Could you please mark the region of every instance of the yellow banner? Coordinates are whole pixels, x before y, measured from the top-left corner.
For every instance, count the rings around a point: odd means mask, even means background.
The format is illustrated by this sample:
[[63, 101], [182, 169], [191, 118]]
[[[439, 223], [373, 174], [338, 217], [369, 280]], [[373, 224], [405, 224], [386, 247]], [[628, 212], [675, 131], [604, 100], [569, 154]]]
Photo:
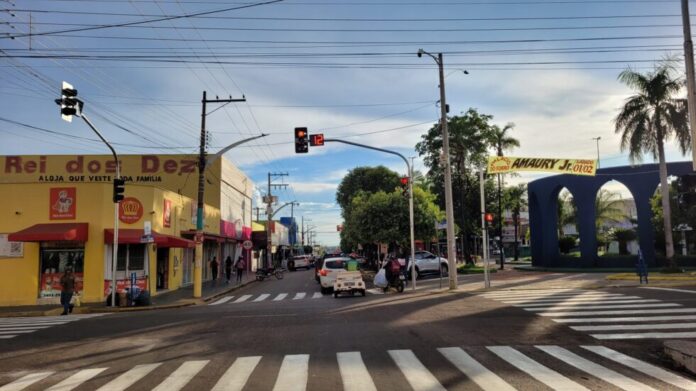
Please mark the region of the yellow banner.
[[509, 157], [489, 156], [488, 161], [488, 174], [506, 173], [517, 171], [538, 171], [577, 175], [595, 176], [597, 161], [595, 160], [567, 159], [547, 158], [533, 158]]

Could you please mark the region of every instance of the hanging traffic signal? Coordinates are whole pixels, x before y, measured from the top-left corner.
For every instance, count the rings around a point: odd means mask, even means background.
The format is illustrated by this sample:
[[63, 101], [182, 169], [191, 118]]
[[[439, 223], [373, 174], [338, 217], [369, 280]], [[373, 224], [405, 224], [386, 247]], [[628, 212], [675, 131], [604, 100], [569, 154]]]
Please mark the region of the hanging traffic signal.
[[494, 219], [494, 217], [493, 213], [485, 213], [485, 221], [488, 223], [492, 223]]
[[80, 116], [83, 104], [77, 97], [78, 92], [72, 85], [63, 81], [61, 91], [61, 98], [54, 101], [61, 107], [60, 110], [62, 119], [68, 122], [72, 122], [72, 117], [76, 115]]
[[400, 179], [400, 186], [401, 184], [402, 193], [404, 196], [408, 196], [409, 188], [409, 177], [403, 177], [401, 178]]
[[124, 199], [125, 184], [125, 180], [120, 178], [115, 178], [113, 181], [113, 201], [114, 203], [118, 203]]
[[294, 129], [295, 139], [295, 149], [296, 153], [307, 153], [309, 148], [308, 141], [308, 133], [306, 127], [299, 127]]
[[322, 134], [314, 134], [309, 136], [309, 142], [310, 146], [323, 146], [324, 144], [324, 135]]

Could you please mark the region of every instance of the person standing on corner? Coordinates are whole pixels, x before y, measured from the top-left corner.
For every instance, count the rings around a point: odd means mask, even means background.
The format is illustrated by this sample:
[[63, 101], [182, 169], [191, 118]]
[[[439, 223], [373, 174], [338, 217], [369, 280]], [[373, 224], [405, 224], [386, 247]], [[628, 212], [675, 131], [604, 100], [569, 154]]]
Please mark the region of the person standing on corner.
[[73, 311], [73, 305], [71, 304], [71, 300], [74, 293], [75, 285], [75, 278], [73, 274], [72, 269], [68, 268], [63, 275], [60, 280], [61, 290], [60, 302], [63, 307], [63, 311], [60, 315], [67, 315]]
[[233, 262], [231, 256], [228, 255], [228, 256], [225, 261], [225, 270], [226, 280], [226, 284], [229, 284], [230, 282], [232, 271]]
[[236, 267], [237, 279], [236, 278], [237, 284], [241, 284], [242, 282], [243, 273], [246, 267], [246, 264], [244, 258], [240, 255], [236, 263]]
[[210, 262], [210, 266], [212, 274], [212, 279], [213, 285], [215, 285], [218, 275], [218, 266], [219, 266], [215, 256], [214, 256]]

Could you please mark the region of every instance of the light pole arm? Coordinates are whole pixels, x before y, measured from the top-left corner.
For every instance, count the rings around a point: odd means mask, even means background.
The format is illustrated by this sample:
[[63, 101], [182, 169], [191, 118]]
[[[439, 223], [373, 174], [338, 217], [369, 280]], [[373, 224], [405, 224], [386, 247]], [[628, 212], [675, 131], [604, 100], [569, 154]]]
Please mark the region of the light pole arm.
[[291, 201], [293, 202], [288, 202], [284, 204], [278, 208], [269, 216], [268, 220], [270, 221], [275, 215], [275, 214], [283, 208], [297, 201]]
[[325, 139], [324, 142], [337, 142], [351, 145], [360, 147], [374, 150], [398, 156], [406, 163], [407, 167], [407, 172], [410, 176], [410, 165], [406, 157], [401, 154], [397, 152], [380, 148], [370, 146], [362, 144], [344, 140], [338, 139]]
[[113, 147], [110, 144], [102, 135], [91, 122], [84, 113], [81, 113], [81, 117], [88, 125], [98, 136], [107, 146], [111, 151], [116, 163], [116, 177], [120, 177], [119, 163], [117, 154]]
[[232, 149], [240, 145], [248, 142], [257, 139], [268, 136], [268, 134], [262, 134], [260, 135], [241, 140], [227, 146], [216, 153], [216, 154], [209, 157], [206, 162], [206, 166], [212, 165], [217, 159], [221, 158], [223, 154]]

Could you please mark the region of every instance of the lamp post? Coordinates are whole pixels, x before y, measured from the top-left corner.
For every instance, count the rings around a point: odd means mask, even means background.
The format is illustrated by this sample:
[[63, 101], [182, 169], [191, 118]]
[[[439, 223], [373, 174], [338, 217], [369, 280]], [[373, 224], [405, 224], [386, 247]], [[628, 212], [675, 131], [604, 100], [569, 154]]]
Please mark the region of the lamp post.
[[597, 168], [600, 168], [600, 159], [599, 144], [599, 140], [601, 140], [601, 136], [597, 136], [599, 137], [593, 137], [592, 139], [596, 141], [597, 157]]
[[454, 228], [453, 199], [452, 190], [452, 179], [449, 149], [449, 139], [447, 117], [447, 107], [445, 99], [445, 85], [442, 53], [438, 53], [437, 57], [419, 48], [417, 55], [420, 59], [424, 53], [429, 56], [437, 63], [439, 70], [439, 80], [441, 116], [440, 123], [443, 141], [443, 160], [445, 171], [444, 185], [445, 195], [445, 200], [447, 244], [447, 252], [449, 267], [449, 289], [453, 290], [457, 288], [456, 268], [456, 246]]

